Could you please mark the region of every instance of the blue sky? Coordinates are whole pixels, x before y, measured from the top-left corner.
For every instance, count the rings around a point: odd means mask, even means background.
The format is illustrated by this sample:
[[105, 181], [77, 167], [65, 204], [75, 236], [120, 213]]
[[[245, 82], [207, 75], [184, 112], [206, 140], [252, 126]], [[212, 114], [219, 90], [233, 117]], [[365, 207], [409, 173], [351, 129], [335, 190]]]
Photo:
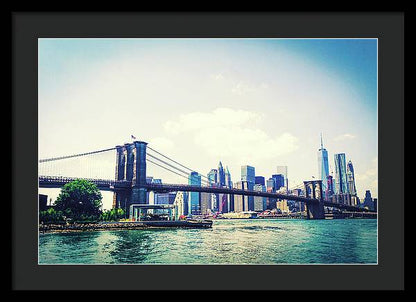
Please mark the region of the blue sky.
[[[330, 171], [334, 153], [343, 152], [352, 160], [357, 176], [357, 188], [361, 198], [367, 188], [377, 195], [377, 39], [106, 39], [39, 39], [39, 158], [85, 152], [113, 146], [127, 142], [132, 134], [142, 140], [148, 141], [150, 146], [205, 174], [221, 160], [224, 165], [228, 165], [234, 181], [240, 180], [240, 166], [246, 164], [256, 166], [256, 175], [271, 176], [278, 165], [288, 165], [289, 182], [298, 183], [317, 174], [317, 153], [321, 131], [329, 154]], [[155, 168], [148, 171], [168, 182], [179, 182]]]

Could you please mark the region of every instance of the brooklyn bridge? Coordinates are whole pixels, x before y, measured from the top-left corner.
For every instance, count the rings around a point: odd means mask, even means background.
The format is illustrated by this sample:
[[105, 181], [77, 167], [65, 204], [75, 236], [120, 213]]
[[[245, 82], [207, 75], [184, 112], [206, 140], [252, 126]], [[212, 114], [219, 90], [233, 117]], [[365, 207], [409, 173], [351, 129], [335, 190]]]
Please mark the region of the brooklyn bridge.
[[[205, 176], [152, 148], [144, 141], [135, 141], [110, 148], [83, 153], [43, 159], [39, 159], [39, 188], [59, 188], [76, 179], [86, 179], [97, 185], [100, 190], [113, 192], [113, 208], [122, 208], [127, 210], [127, 215], [131, 205], [139, 205], [148, 204], [148, 192], [152, 191], [156, 193], [176, 192], [180, 191], [187, 192], [199, 192], [261, 197], [272, 198], [278, 200], [289, 200], [305, 203], [308, 219], [325, 219], [324, 207], [331, 207], [355, 212], [368, 211], [368, 210], [355, 206], [339, 203], [334, 203], [324, 199], [321, 180], [305, 180], [302, 185], [305, 195], [299, 196], [288, 193], [284, 194], [214, 186]], [[147, 176], [147, 164], [154, 165], [178, 176], [188, 178], [191, 173], [197, 172], [201, 177], [201, 185], [176, 184], [168, 183], [152, 183]], [[113, 164], [114, 178], [109, 178], [107, 173], [102, 172], [104, 166], [100, 160], [104, 155], [109, 155], [116, 160]], [[88, 173], [82, 173], [78, 170], [88, 171]], [[82, 167], [77, 170], [76, 166]]]

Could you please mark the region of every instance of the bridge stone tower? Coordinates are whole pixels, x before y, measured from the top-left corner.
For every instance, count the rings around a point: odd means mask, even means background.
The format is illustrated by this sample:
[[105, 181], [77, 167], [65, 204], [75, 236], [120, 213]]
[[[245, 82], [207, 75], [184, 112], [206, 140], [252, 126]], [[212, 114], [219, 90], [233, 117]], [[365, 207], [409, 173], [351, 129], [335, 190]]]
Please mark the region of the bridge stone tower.
[[147, 189], [143, 187], [146, 183], [146, 150], [147, 142], [135, 141], [132, 143], [128, 143], [121, 146], [116, 146], [117, 153], [116, 160], [115, 179], [119, 181], [127, 181], [131, 183], [131, 187], [128, 189], [115, 190], [113, 201], [113, 208], [122, 208], [126, 213], [126, 217], [129, 217], [129, 209], [131, 204], [147, 204]]
[[320, 180], [315, 180], [313, 181], [304, 181], [304, 186], [307, 199], [308, 198], [319, 199], [317, 200], [320, 200], [315, 203], [308, 203], [306, 204], [307, 216], [308, 219], [323, 219], [325, 218], [323, 198], [322, 181]]

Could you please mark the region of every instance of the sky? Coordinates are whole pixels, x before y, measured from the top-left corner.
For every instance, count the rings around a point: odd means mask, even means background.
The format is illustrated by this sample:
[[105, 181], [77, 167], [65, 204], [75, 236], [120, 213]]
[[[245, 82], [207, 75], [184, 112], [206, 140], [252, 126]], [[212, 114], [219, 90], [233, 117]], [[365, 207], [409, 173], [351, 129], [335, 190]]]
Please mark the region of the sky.
[[[334, 153], [345, 153], [347, 161], [351, 160], [354, 166], [358, 195], [362, 199], [367, 189], [377, 198], [377, 39], [122, 39], [43, 39], [38, 39], [38, 155], [40, 159], [99, 150], [130, 142], [132, 134], [139, 140], [148, 142], [150, 147], [205, 175], [220, 162], [229, 168], [233, 182], [240, 180], [242, 164], [254, 166], [257, 174], [268, 178], [275, 174], [277, 166], [288, 166], [289, 188], [313, 177], [318, 178], [318, 151], [322, 132], [324, 147], [328, 150], [330, 171], [334, 171]], [[148, 174], [171, 184], [187, 181], [148, 163]], [[114, 177], [114, 163], [107, 164], [109, 173]]]

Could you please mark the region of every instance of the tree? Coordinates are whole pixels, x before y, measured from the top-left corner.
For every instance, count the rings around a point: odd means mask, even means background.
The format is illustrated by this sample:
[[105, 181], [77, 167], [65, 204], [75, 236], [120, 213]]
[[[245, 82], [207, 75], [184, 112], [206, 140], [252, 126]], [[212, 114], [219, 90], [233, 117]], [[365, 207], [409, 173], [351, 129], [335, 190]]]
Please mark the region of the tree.
[[123, 210], [114, 208], [114, 209], [104, 211], [101, 215], [100, 220], [107, 221], [117, 221], [124, 217], [125, 214]]
[[60, 211], [55, 211], [55, 209], [51, 208], [45, 211], [40, 211], [39, 216], [39, 222], [46, 223], [53, 223], [62, 222], [64, 221], [63, 217], [63, 213]]
[[76, 218], [89, 217], [93, 216], [98, 218], [101, 213], [102, 201], [102, 195], [95, 184], [86, 180], [78, 179], [66, 184], [61, 191], [55, 202], [55, 210], [64, 212], [66, 217]]

